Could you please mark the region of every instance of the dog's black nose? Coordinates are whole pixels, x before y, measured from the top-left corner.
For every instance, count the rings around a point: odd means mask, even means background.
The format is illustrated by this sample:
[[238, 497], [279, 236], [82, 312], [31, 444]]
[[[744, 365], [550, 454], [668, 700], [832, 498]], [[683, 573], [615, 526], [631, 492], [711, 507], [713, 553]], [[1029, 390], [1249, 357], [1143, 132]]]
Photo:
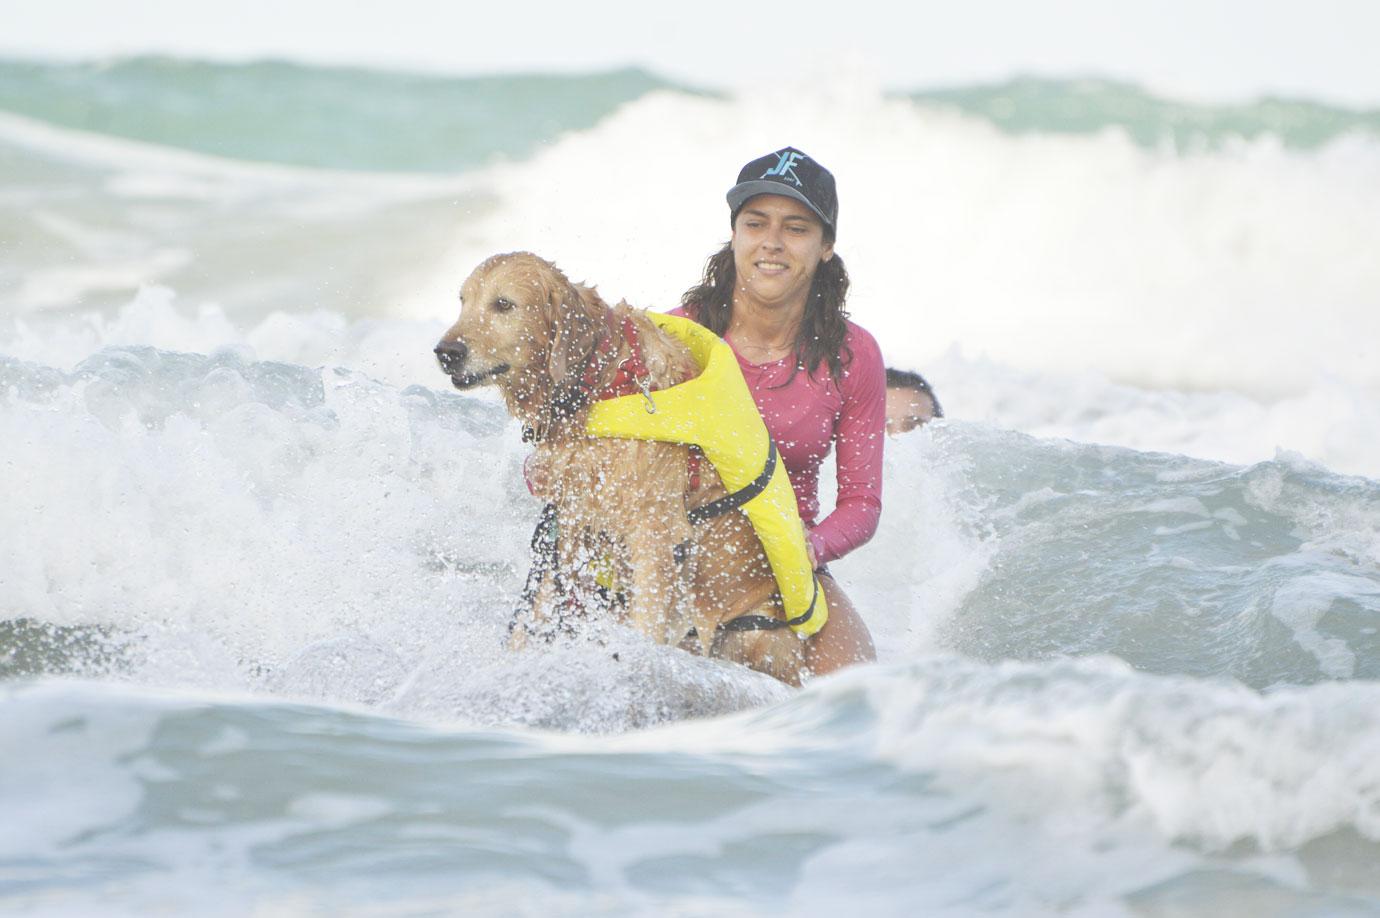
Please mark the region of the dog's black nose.
[[459, 371], [467, 359], [468, 349], [465, 344], [458, 342], [443, 341], [435, 347], [434, 352], [443, 371], [449, 374], [453, 374]]

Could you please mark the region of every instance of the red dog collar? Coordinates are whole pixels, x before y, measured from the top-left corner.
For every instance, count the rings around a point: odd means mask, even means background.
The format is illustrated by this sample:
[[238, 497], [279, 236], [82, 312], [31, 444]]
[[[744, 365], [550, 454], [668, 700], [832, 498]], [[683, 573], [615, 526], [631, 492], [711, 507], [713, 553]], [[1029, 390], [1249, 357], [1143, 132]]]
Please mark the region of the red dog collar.
[[[604, 387], [596, 392], [598, 381], [596, 377], [596, 362], [591, 358], [582, 377], [586, 387], [596, 400], [606, 400], [637, 393], [651, 391], [649, 370], [645, 363], [639, 338], [631, 317], [624, 316], [621, 321], [621, 333], [630, 350], [629, 356], [619, 363], [614, 378]], [[606, 354], [613, 349], [613, 334], [606, 334], [596, 349], [597, 354]]]

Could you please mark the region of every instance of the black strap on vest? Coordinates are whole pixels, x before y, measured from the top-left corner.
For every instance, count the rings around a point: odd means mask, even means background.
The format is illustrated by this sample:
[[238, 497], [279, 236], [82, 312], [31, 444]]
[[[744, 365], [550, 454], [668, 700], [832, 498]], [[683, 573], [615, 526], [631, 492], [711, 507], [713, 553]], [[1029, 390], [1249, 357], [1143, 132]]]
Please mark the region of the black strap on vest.
[[769, 441], [769, 451], [763, 470], [755, 480], [743, 488], [726, 496], [689, 511], [688, 516], [691, 524], [698, 524], [739, 508], [763, 492], [768, 485], [776, 469], [778, 460], [777, 448], [774, 441]]
[[[747, 614], [716, 625], [716, 631], [733, 632], [763, 630], [773, 630], [802, 624], [811, 618], [816, 608], [819, 588], [818, 578], [815, 578], [814, 591], [809, 608], [805, 612], [793, 619], [785, 620], [758, 614]], [[692, 628], [689, 634], [694, 635], [697, 631]]]
[[723, 622], [716, 626], [716, 630], [730, 632], [757, 630], [775, 630], [787, 627], [787, 623], [783, 620], [763, 615], [744, 615], [726, 622]]
[[[520, 609], [531, 609], [544, 576], [555, 568], [558, 524], [555, 504], [549, 503], [543, 506], [541, 518], [532, 537], [533, 564], [524, 587]], [[762, 473], [751, 483], [738, 491], [689, 512], [690, 523], [698, 524], [740, 507], [764, 491], [776, 469], [779, 455], [774, 441], [769, 441], [769, 451]], [[819, 579], [815, 576], [810, 604], [802, 614], [789, 620], [754, 614], [745, 615], [717, 625], [716, 630], [729, 631], [773, 630], [802, 624], [810, 620], [816, 609], [819, 591]], [[684, 543], [674, 547], [675, 561], [684, 562], [689, 545]], [[509, 624], [510, 632], [518, 625], [519, 612], [515, 612]], [[696, 634], [692, 627], [690, 634]]]
[[[768, 454], [763, 470], [755, 480], [743, 488], [724, 497], [689, 511], [688, 515], [691, 524], [698, 524], [739, 508], [763, 492], [769, 484], [778, 462], [778, 451], [774, 441], [769, 440]], [[797, 617], [785, 620], [759, 615], [746, 615], [718, 624], [717, 630], [731, 631], [770, 630], [803, 624], [811, 619], [818, 604], [819, 582], [817, 576], [813, 580], [813, 591], [809, 607]]]
[[813, 616], [817, 603], [819, 592], [819, 579], [817, 575], [812, 578], [813, 584], [813, 588], [811, 600], [807, 609], [797, 617], [787, 620], [783, 624], [790, 626], [798, 626], [808, 621]]

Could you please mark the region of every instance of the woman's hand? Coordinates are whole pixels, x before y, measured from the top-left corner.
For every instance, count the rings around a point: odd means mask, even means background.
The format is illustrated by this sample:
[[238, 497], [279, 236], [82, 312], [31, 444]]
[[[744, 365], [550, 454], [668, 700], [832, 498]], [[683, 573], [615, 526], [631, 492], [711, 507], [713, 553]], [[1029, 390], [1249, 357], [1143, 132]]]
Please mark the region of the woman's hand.
[[805, 545], [808, 559], [812, 570], [816, 570], [819, 566], [816, 555], [809, 537], [810, 532], [802, 520], [802, 527], [805, 538]]

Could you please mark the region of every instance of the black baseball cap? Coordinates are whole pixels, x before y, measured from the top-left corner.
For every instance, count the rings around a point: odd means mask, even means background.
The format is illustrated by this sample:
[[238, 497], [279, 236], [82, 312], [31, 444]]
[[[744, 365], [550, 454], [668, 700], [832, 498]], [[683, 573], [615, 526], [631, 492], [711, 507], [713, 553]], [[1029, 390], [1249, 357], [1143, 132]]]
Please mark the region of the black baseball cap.
[[795, 147], [787, 147], [748, 162], [740, 172], [736, 183], [726, 194], [732, 218], [751, 197], [761, 194], [774, 194], [794, 198], [809, 207], [824, 223], [830, 231], [836, 231], [838, 201], [834, 177], [827, 169]]

